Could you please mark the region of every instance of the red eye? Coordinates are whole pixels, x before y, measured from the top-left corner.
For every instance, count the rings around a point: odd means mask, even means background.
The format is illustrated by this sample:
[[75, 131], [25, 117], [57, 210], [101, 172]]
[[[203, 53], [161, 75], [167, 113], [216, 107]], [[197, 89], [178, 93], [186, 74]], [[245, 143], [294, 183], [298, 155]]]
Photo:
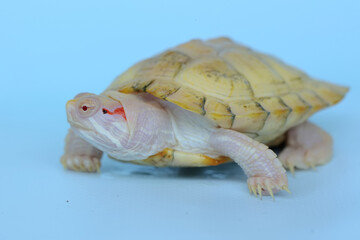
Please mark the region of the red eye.
[[85, 106], [82, 106], [82, 110], [85, 111], [87, 111], [88, 107], [87, 109], [87, 106], [83, 105]]

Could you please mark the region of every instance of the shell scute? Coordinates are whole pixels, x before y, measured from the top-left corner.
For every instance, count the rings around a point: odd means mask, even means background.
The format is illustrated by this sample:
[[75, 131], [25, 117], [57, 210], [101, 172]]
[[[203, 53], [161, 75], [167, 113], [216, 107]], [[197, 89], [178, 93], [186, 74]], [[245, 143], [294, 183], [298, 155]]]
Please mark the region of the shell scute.
[[295, 125], [299, 122], [300, 122], [303, 117], [304, 116], [312, 109], [311, 105], [307, 103], [296, 94], [292, 93], [280, 97], [282, 100], [291, 110], [287, 119], [286, 126], [285, 124], [284, 129], [287, 129]]
[[291, 108], [287, 106], [281, 98], [277, 97], [272, 97], [268, 98], [262, 98], [258, 100], [258, 102], [263, 108], [263, 109], [269, 113], [267, 118], [262, 129], [257, 132], [260, 135], [267, 135], [271, 134], [275, 131], [277, 131], [285, 126], [287, 119], [292, 110]]
[[215, 98], [209, 97], [208, 97], [205, 103], [204, 110], [205, 108], [205, 116], [217, 123], [218, 123], [220, 127], [227, 128], [231, 128], [233, 124], [236, 115], [231, 111], [231, 109], [227, 103], [222, 102]]
[[197, 89], [209, 96], [220, 98], [230, 98], [234, 97], [239, 98], [249, 98], [253, 96], [252, 90], [250, 85], [243, 75], [240, 74], [228, 65], [225, 61], [220, 58], [209, 57], [207, 58], [202, 58], [198, 59], [187, 66], [186, 70], [179, 72], [179, 73], [175, 80], [177, 82], [193, 89]]
[[260, 104], [254, 101], [248, 101], [244, 100], [242, 101], [238, 101], [230, 102], [229, 105], [231, 111], [235, 116], [232, 127], [231, 128], [238, 131], [242, 132], [251, 133], [255, 133], [262, 129], [269, 114]]
[[291, 127], [301, 123], [317, 111], [336, 103], [343, 98], [348, 89], [343, 87], [313, 79], [303, 72], [269, 55], [257, 52], [245, 46], [238, 44], [227, 38], [218, 38], [205, 41], [195, 40], [182, 44], [152, 58], [147, 59], [135, 65], [116, 79], [108, 89], [129, 93], [138, 91], [147, 92], [157, 97], [171, 102], [193, 112], [203, 115], [224, 128], [229, 128], [243, 132], [260, 141], [265, 142], [273, 140], [282, 134]]
[[177, 91], [165, 98], [165, 100], [169, 101], [182, 107], [185, 109], [195, 112], [202, 115], [205, 115], [204, 105], [206, 100], [205, 96], [201, 93], [190, 88], [184, 87], [180, 87]]
[[204, 45], [202, 41], [200, 40], [192, 40], [188, 42], [180, 45], [176, 47], [176, 51], [178, 51], [188, 56], [193, 59], [194, 59], [205, 56], [212, 56], [210, 55], [216, 56], [217, 54], [217, 52], [211, 47], [207, 45]]
[[289, 92], [289, 87], [281, 76], [271, 68], [264, 61], [251, 51], [247, 50], [242, 50], [238, 49], [232, 50], [233, 49], [228, 49], [221, 52], [221, 56], [235, 69], [244, 76], [252, 87], [253, 95], [254, 98], [269, 97], [283, 94]]
[[323, 99], [313, 90], [307, 89], [308, 90], [304, 90], [300, 91], [297, 93], [301, 98], [304, 102], [308, 103], [311, 108], [310, 111], [303, 117], [307, 118], [314, 113], [330, 105]]

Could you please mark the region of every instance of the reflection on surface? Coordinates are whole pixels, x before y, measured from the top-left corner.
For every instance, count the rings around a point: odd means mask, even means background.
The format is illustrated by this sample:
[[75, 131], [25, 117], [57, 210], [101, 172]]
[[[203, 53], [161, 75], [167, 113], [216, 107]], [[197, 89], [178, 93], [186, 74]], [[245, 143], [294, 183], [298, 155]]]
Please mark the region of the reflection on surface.
[[103, 165], [101, 171], [101, 175], [105, 177], [110, 177], [115, 178], [121, 176], [142, 176], [158, 178], [175, 178], [198, 179], [227, 179], [246, 180], [246, 176], [241, 169], [236, 163], [231, 163], [223, 164], [218, 166], [204, 167], [173, 168], [169, 167], [163, 167], [143, 166], [118, 162], [114, 160], [107, 158], [103, 158]]

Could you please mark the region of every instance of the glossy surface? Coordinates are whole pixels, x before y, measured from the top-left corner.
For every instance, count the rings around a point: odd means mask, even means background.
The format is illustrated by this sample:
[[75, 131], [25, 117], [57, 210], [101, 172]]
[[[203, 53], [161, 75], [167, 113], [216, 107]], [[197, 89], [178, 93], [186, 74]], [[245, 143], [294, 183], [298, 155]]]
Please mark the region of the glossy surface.
[[265, 143], [271, 142], [290, 128], [303, 122], [316, 112], [339, 102], [347, 92], [348, 88], [317, 80], [310, 77], [305, 73], [287, 64], [276, 58], [249, 48], [225, 37], [218, 37], [206, 40], [192, 40], [171, 48], [160, 54], [141, 61], [130, 68], [115, 79], [108, 89], [126, 93], [147, 92], [159, 98], [173, 103], [185, 109], [205, 116], [221, 127], [233, 129], [249, 135], [258, 141]]
[[[1, 84], [0, 145], [1, 150], [0, 169], [0, 239], [68, 239], [187, 239], [248, 239], [252, 237], [264, 239], [359, 239], [360, 193], [360, 165], [358, 149], [360, 115], [358, 111], [360, 102], [359, 45], [359, 2], [354, 1], [266, 1], [249, 3], [234, 1], [197, 4], [193, 1], [167, 1], [146, 3], [117, 1], [2, 1], [0, 9], [0, 80]], [[351, 90], [342, 102], [313, 116], [311, 120], [333, 135], [335, 147], [332, 162], [314, 171], [298, 171], [295, 178], [289, 177], [290, 195], [285, 192], [277, 195], [274, 203], [269, 196], [261, 201], [248, 193], [244, 175], [240, 168], [229, 165], [199, 169], [157, 169], [118, 163], [105, 157], [101, 174], [95, 175], [69, 172], [62, 169], [59, 159], [63, 152], [64, 137], [68, 126], [66, 122], [65, 102], [81, 91], [100, 93], [118, 74], [139, 60], [163, 51], [165, 46], [172, 46], [196, 37], [208, 38], [221, 35], [226, 35], [264, 52], [272, 53], [314, 76], [339, 84], [350, 86]]]

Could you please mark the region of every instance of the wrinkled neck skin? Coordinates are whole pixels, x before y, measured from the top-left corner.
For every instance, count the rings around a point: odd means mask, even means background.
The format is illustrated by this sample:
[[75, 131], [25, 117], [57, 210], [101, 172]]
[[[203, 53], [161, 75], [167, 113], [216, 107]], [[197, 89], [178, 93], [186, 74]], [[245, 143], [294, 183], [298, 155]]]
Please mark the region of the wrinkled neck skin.
[[[106, 131], [110, 131], [112, 137], [108, 137], [109, 142], [93, 142], [91, 143], [101, 150], [106, 152], [113, 158], [124, 160], [139, 160], [144, 159], [163, 150], [164, 148], [174, 146], [176, 142], [174, 134], [169, 116], [166, 110], [156, 101], [155, 97], [148, 94], [125, 94], [114, 91], [109, 91], [102, 94], [115, 101], [120, 102], [123, 107], [126, 114], [126, 121], [122, 121], [113, 123], [111, 128], [106, 129]], [[122, 125], [126, 123], [126, 127]]]
[[[107, 91], [100, 95], [86, 93], [77, 95], [74, 100], [70, 100], [67, 105], [68, 120], [76, 134], [98, 149], [109, 154], [113, 158], [121, 160], [142, 160], [147, 158], [162, 151], [166, 148], [171, 148], [179, 151], [199, 153], [212, 157], [216, 157], [220, 155], [208, 144], [208, 140], [216, 129], [216, 126], [204, 117], [186, 110], [172, 103], [164, 101], [146, 93], [130, 94], [126, 94], [115, 91]], [[84, 106], [88, 106], [91, 111], [82, 111]], [[120, 108], [125, 115], [115, 114], [120, 112]], [[104, 109], [108, 110], [108, 114], [104, 114]]]

